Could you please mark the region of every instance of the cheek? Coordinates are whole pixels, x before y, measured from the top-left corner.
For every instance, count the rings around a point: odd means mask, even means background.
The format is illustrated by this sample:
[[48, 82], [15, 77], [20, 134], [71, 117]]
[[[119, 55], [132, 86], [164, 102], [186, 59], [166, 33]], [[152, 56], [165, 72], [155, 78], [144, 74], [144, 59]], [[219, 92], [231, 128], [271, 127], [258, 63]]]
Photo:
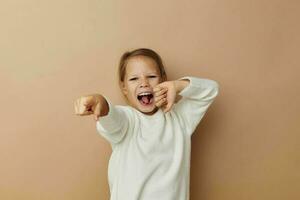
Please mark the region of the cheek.
[[160, 79], [155, 79], [151, 81], [151, 85], [154, 86], [158, 85], [160, 83]]
[[127, 89], [128, 87], [128, 96], [133, 97], [135, 97], [135, 88], [133, 84], [132, 85], [128, 85]]

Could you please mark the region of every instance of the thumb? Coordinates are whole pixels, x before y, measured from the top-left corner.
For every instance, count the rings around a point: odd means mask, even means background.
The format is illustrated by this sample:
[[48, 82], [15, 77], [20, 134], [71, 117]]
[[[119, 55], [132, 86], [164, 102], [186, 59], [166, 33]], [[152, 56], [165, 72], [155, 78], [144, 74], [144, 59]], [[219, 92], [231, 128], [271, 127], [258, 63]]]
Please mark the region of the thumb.
[[95, 107], [94, 112], [94, 117], [95, 121], [99, 121], [98, 120], [100, 116], [101, 111], [100, 104], [99, 102], [98, 102]]

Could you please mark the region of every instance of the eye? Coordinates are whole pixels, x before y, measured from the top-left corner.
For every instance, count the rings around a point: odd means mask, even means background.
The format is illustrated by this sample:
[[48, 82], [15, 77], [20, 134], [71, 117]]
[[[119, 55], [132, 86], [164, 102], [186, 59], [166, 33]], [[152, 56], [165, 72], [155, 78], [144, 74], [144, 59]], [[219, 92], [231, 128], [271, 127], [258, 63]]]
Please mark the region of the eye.
[[128, 80], [131, 81], [137, 80], [137, 78], [135, 77]]
[[156, 78], [158, 76], [154, 75], [152, 75], [147, 77], [151, 78]]

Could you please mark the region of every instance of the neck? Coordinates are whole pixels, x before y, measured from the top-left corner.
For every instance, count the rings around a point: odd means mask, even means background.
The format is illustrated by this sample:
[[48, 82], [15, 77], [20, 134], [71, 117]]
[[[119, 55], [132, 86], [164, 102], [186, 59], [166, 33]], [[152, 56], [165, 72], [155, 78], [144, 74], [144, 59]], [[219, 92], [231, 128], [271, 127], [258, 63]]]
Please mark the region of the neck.
[[147, 112], [141, 112], [146, 115], [151, 115], [155, 114], [158, 110], [158, 107], [154, 107], [156, 108], [152, 111], [150, 112], [145, 113]]

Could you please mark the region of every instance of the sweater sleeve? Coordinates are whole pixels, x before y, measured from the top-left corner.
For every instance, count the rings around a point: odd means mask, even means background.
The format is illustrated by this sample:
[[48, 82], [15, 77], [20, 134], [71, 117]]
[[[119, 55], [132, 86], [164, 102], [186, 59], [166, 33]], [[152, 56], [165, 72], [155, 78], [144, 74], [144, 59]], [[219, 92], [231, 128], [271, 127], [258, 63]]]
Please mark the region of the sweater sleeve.
[[120, 106], [116, 106], [111, 103], [109, 99], [105, 97], [106, 100], [109, 106], [109, 111], [107, 115], [100, 117], [98, 121], [96, 121], [96, 128], [99, 134], [101, 135], [112, 144], [114, 144], [118, 143], [123, 139], [127, 132], [128, 126], [128, 117], [126, 113], [126, 110]]
[[183, 97], [174, 105], [174, 112], [178, 115], [181, 122], [185, 129], [188, 134], [192, 135], [198, 125], [206, 112], [208, 108], [214, 100], [218, 94], [219, 90], [219, 86], [217, 82], [213, 80], [193, 77], [183, 77], [178, 80], [187, 79], [191, 82], [178, 94]]

